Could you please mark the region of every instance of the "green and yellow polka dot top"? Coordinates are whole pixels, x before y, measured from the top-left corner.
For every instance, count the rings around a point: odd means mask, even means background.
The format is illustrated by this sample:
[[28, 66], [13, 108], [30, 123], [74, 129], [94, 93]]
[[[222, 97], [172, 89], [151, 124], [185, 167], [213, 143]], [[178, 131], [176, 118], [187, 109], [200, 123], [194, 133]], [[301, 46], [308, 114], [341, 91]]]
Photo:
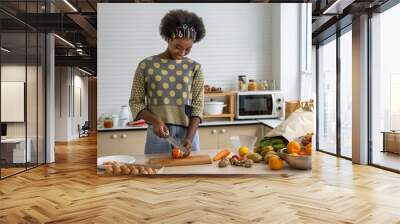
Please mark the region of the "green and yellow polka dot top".
[[132, 114], [135, 119], [142, 110], [146, 109], [154, 113], [166, 123], [184, 126], [188, 126], [191, 117], [197, 117], [202, 118], [204, 102], [204, 78], [200, 64], [188, 58], [180, 60], [163, 59], [159, 56], [151, 56], [141, 61], [137, 67], [132, 86], [131, 96], [129, 102]]

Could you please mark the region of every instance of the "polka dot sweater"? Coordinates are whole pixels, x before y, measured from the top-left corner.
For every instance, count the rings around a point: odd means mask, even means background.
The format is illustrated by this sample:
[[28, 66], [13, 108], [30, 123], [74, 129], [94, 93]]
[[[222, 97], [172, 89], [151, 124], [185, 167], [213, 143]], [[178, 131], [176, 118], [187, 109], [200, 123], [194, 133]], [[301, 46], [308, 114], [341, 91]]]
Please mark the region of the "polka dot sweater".
[[138, 66], [134, 78], [129, 103], [133, 117], [137, 120], [137, 116], [144, 108], [155, 114], [163, 121], [168, 124], [183, 126], [187, 127], [191, 117], [198, 117], [202, 119], [204, 100], [204, 78], [200, 64], [188, 58], [185, 58], [181, 60], [163, 59], [158, 56], [151, 56], [141, 61]]

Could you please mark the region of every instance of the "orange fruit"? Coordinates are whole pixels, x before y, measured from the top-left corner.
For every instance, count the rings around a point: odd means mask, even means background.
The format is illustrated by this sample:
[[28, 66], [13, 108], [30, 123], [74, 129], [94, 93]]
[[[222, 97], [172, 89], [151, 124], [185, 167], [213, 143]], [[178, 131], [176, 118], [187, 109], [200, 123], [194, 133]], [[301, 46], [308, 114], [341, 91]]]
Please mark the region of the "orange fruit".
[[269, 165], [270, 169], [274, 170], [278, 170], [282, 169], [283, 165], [283, 161], [278, 157], [280, 156], [271, 156], [268, 163], [269, 163]]
[[174, 148], [171, 153], [172, 153], [172, 157], [175, 159], [184, 157], [183, 156], [183, 155], [182, 151], [178, 148]]
[[312, 153], [312, 144], [310, 143], [306, 145], [305, 150], [305, 154], [307, 155], [311, 155]]
[[301, 151], [301, 147], [300, 143], [299, 143], [296, 141], [290, 141], [287, 146], [287, 150], [288, 154], [295, 153], [299, 153]]

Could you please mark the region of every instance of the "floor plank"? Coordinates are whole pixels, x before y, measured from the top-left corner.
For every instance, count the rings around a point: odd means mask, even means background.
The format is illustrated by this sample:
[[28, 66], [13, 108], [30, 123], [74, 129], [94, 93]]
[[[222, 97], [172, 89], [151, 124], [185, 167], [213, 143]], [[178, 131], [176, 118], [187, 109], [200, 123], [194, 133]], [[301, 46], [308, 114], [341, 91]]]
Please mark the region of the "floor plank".
[[246, 177], [209, 177], [194, 176], [186, 177], [97, 177], [96, 172], [96, 137], [92, 136], [83, 140], [56, 145], [56, 163], [40, 167], [0, 181], [0, 223], [386, 223], [400, 223], [400, 182], [400, 175], [368, 166], [355, 165], [348, 161], [318, 152], [314, 152], [313, 169], [309, 174], [284, 177]]

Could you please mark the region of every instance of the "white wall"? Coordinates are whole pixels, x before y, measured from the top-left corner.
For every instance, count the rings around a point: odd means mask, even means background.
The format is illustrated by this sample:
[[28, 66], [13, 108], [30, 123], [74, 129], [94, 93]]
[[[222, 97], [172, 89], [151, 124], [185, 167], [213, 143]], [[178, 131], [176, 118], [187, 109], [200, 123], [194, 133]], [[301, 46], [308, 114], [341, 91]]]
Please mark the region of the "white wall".
[[75, 75], [74, 78], [74, 84], [75, 88], [74, 97], [74, 104], [71, 122], [71, 128], [72, 126], [71, 134], [73, 138], [77, 138], [79, 137], [79, 133], [77, 128], [78, 124], [83, 125], [85, 121], [88, 121], [88, 105], [89, 107], [88, 98], [88, 78], [87, 76]]
[[68, 99], [69, 101], [68, 91], [68, 87], [70, 82], [68, 74], [68, 67], [56, 67], [55, 70], [55, 141], [67, 141], [69, 137], [68, 136], [68, 118], [69, 114], [68, 110], [69, 106]]
[[276, 82], [276, 86], [279, 90], [280, 89], [281, 83], [281, 46], [282, 42], [281, 35], [281, 4], [272, 4], [271, 7], [271, 13], [272, 17], [271, 28], [275, 32], [272, 32], [272, 39], [271, 43], [272, 47], [271, 65], [272, 73], [272, 78], [277, 81]]
[[207, 84], [218, 86], [226, 90], [236, 89], [237, 76], [245, 74], [250, 78], [261, 79], [277, 79], [277, 87], [282, 86], [288, 99], [294, 99], [299, 97], [300, 51], [300, 4], [258, 4], [243, 3], [205, 4], [201, 3], [177, 4], [132, 4], [100, 3], [98, 7], [98, 115], [105, 113], [118, 113], [121, 105], [127, 104], [130, 94], [133, 74], [139, 61], [148, 56], [158, 54], [165, 50], [167, 43], [160, 37], [158, 27], [161, 19], [169, 10], [178, 8], [193, 11], [203, 18], [207, 32], [206, 37], [200, 42], [194, 45], [190, 57], [202, 64]]
[[[78, 138], [78, 124], [83, 125], [84, 122], [88, 120], [88, 78], [84, 76], [79, 70], [69, 67], [56, 67], [55, 92], [55, 141], [67, 141]], [[80, 113], [77, 105], [81, 105], [82, 113]], [[79, 104], [78, 99], [79, 101], [78, 93], [79, 89], [81, 95]]]
[[[298, 100], [300, 97], [300, 58], [301, 52], [300, 39], [300, 5], [296, 4], [286, 4], [281, 6], [280, 29], [281, 49], [280, 58], [281, 62], [280, 77], [280, 89], [284, 92], [286, 100]], [[298, 57], [293, 57], [294, 54]]]
[[109, 112], [117, 113], [122, 105], [128, 102], [133, 74], [139, 61], [148, 56], [160, 53], [166, 48], [166, 43], [160, 37], [158, 28], [161, 18], [171, 9], [180, 8], [195, 12], [203, 18], [207, 32], [206, 37], [200, 42], [194, 45], [192, 52], [189, 56], [202, 64], [205, 75], [206, 83], [228, 89], [236, 88], [237, 75], [246, 74], [258, 79], [266, 79], [271, 76], [271, 33], [270, 29], [271, 19], [270, 8], [268, 4], [213, 4], [211, 8], [209, 4], [99, 4], [98, 12], [98, 114]]

